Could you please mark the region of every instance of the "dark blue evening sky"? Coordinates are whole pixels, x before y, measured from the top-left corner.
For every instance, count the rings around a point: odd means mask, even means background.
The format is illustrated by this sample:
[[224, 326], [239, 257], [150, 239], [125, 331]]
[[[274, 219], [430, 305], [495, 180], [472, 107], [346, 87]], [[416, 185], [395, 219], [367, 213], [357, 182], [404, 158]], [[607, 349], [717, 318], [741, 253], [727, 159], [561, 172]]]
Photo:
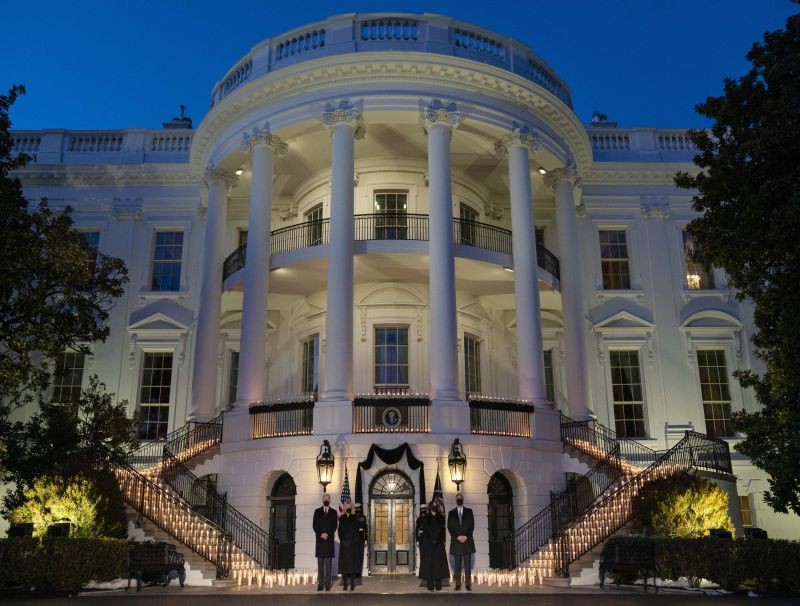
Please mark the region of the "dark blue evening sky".
[[741, 76], [749, 67], [744, 55], [763, 32], [784, 27], [785, 19], [799, 8], [787, 0], [489, 0], [387, 2], [383, 0], [340, 2], [257, 0], [135, 0], [51, 0], [1, 0], [0, 13], [5, 21], [0, 38], [0, 87], [4, 92], [12, 83], [25, 83], [29, 93], [11, 109], [15, 129], [67, 128], [76, 129], [156, 128], [177, 114], [179, 103], [187, 104], [187, 114], [198, 124], [208, 109], [208, 96], [216, 80], [255, 44], [293, 28], [344, 12], [424, 12], [446, 14], [521, 40], [547, 61], [570, 86], [577, 115], [586, 123], [596, 108], [624, 126], [697, 127], [707, 123], [693, 111], [694, 104], [721, 91], [724, 76]]

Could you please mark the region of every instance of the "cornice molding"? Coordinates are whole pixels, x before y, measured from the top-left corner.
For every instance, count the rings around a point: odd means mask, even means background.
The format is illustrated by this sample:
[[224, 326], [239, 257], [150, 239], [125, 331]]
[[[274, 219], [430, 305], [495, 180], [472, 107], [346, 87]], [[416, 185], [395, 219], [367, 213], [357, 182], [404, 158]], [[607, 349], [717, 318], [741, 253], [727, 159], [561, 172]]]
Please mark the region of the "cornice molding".
[[109, 185], [117, 186], [156, 185], [184, 185], [200, 187], [203, 180], [189, 170], [189, 164], [174, 167], [167, 171], [163, 170], [163, 165], [142, 163], [134, 165], [105, 164], [101, 165], [48, 165], [28, 167], [14, 173], [20, 180], [24, 186], [86, 186]]

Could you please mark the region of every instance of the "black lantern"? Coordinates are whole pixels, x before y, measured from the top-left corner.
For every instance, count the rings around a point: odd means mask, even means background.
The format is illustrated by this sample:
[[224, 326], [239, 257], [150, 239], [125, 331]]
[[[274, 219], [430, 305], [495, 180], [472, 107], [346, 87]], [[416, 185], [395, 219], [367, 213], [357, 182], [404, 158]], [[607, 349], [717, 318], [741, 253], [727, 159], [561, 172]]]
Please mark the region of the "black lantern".
[[331, 447], [329, 441], [325, 439], [320, 449], [320, 453], [316, 459], [316, 465], [320, 484], [322, 484], [324, 491], [329, 483], [331, 483], [335, 462], [334, 456], [331, 451]]
[[452, 482], [456, 484], [458, 490], [460, 490], [460, 485], [463, 481], [466, 467], [467, 460], [460, 441], [457, 437], [453, 443], [448, 458], [448, 463]]

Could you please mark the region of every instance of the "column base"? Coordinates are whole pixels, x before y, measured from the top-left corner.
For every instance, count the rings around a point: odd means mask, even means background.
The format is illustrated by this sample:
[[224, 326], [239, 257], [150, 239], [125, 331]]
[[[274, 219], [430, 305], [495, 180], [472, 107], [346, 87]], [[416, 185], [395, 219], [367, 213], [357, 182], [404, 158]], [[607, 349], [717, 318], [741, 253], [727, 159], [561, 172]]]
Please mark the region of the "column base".
[[250, 427], [249, 401], [240, 401], [235, 403], [231, 409], [224, 413], [223, 422], [223, 442], [236, 442], [251, 440]]
[[559, 411], [547, 407], [536, 407], [533, 416], [533, 438], [537, 440], [559, 442], [561, 441], [561, 433], [560, 422], [561, 416]]
[[343, 398], [337, 399], [327, 397], [315, 403], [313, 428], [314, 434], [318, 436], [325, 435], [344, 435], [352, 433], [352, 420], [353, 416], [352, 407], [352, 400]]
[[470, 413], [468, 403], [460, 399], [444, 399], [436, 398], [431, 401], [430, 416], [430, 432], [434, 434], [470, 434]]

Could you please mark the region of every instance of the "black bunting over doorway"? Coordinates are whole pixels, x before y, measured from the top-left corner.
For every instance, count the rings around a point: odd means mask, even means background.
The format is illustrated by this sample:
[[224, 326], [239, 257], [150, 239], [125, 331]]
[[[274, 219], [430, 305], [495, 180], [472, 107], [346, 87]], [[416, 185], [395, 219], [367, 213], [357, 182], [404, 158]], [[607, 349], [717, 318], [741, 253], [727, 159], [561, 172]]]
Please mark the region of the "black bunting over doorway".
[[355, 489], [356, 502], [364, 504], [362, 490], [361, 469], [367, 470], [371, 468], [374, 462], [375, 455], [383, 462], [388, 465], [392, 465], [398, 463], [405, 455], [409, 468], [415, 471], [420, 469], [419, 480], [419, 487], [420, 503], [425, 503], [425, 492], [424, 463], [415, 457], [408, 443], [405, 443], [393, 449], [385, 449], [373, 444], [370, 448], [364, 461], [359, 462], [356, 476]]

